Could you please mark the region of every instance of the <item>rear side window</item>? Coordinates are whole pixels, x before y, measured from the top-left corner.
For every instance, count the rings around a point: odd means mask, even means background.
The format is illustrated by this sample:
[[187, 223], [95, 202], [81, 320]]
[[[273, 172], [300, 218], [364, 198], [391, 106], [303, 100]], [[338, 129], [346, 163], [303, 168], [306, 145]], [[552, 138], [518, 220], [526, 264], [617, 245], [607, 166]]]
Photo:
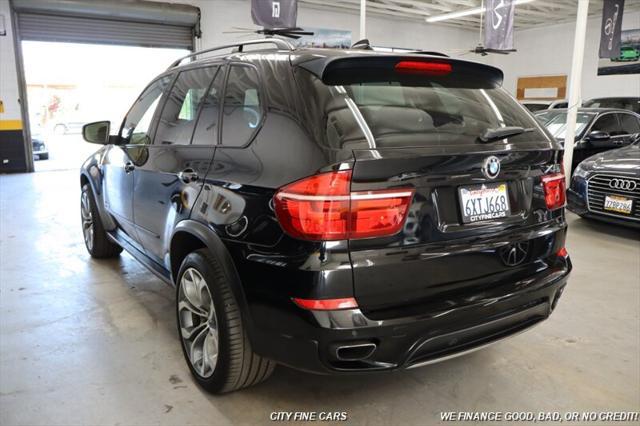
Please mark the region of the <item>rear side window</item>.
[[325, 132], [328, 145], [334, 148], [363, 148], [362, 141], [369, 131], [368, 144], [373, 137], [376, 148], [422, 146], [434, 146], [446, 144], [472, 144], [488, 129], [510, 126], [523, 127], [527, 132], [509, 138], [510, 142], [546, 141], [547, 137], [540, 129], [534, 117], [521, 105], [501, 88], [467, 88], [445, 87], [435, 82], [418, 86], [411, 86], [399, 81], [358, 83], [342, 86], [326, 86], [312, 74], [305, 72], [303, 76], [309, 80], [302, 82], [303, 96], [308, 98], [304, 91], [310, 89], [315, 91], [314, 98], [325, 104], [321, 108], [325, 118]]
[[155, 144], [170, 145], [186, 145], [190, 143], [197, 116], [198, 109], [219, 67], [206, 67], [182, 71], [178, 76], [168, 96], [163, 108], [155, 138]]
[[240, 147], [246, 145], [252, 138], [262, 120], [263, 115], [262, 111], [257, 71], [253, 66], [237, 65], [232, 65], [229, 70], [224, 96], [222, 130], [222, 146]]
[[640, 119], [630, 114], [620, 114], [619, 116], [621, 124], [623, 134], [633, 134], [640, 133]]
[[220, 114], [220, 108], [222, 92], [222, 81], [224, 78], [224, 72], [222, 68], [215, 76], [215, 77], [202, 100], [201, 108], [192, 142], [193, 145], [214, 145], [218, 144], [218, 134]]
[[605, 114], [598, 118], [592, 127], [591, 131], [599, 131], [606, 132], [613, 136], [621, 134], [621, 130], [617, 119], [616, 114]]

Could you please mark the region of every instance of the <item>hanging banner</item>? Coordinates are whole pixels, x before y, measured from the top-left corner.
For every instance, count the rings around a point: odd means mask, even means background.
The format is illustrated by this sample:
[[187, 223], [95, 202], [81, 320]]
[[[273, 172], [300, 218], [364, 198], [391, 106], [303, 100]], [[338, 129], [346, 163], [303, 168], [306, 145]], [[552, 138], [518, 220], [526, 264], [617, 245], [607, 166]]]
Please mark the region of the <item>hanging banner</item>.
[[485, 41], [484, 46], [486, 49], [499, 50], [513, 50], [513, 32], [515, 5], [512, 0], [486, 0], [485, 23]]
[[297, 0], [252, 0], [251, 5], [251, 12], [253, 21], [255, 24], [267, 29], [295, 28], [297, 19]]
[[624, 0], [603, 0], [603, 12], [601, 30], [601, 36], [599, 54], [599, 58], [616, 58], [620, 56], [621, 34], [622, 19], [624, 6]]

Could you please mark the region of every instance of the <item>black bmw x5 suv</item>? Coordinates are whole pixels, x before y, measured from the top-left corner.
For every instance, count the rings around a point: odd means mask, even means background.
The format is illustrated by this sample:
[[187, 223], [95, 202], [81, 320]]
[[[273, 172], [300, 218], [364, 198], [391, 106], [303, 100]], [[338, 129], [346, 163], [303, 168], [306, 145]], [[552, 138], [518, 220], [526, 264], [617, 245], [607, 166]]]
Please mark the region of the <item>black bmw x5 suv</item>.
[[293, 49], [286, 41], [267, 39], [213, 49], [190, 56], [191, 62], [174, 64], [144, 90], [113, 136], [107, 121], [84, 126], [84, 139], [105, 145], [87, 160], [81, 169], [83, 231], [88, 253], [97, 258], [117, 256], [123, 248], [175, 289], [178, 332], [188, 366], [199, 383], [211, 392], [228, 392], [266, 380], [278, 363], [315, 373], [356, 373], [417, 367], [469, 352], [531, 327], [551, 315], [572, 267], [565, 248], [565, 192], [561, 146], [501, 87], [503, 72], [489, 66], [421, 53], [396, 55], [357, 50]]

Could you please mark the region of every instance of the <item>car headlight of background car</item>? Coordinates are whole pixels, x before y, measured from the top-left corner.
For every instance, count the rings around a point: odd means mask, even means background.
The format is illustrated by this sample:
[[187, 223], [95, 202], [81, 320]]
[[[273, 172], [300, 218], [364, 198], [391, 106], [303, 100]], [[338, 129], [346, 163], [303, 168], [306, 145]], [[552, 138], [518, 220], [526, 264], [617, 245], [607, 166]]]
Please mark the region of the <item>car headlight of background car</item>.
[[579, 178], [586, 179], [586, 178], [588, 174], [588, 170], [580, 164], [574, 169], [573, 176], [577, 178]]

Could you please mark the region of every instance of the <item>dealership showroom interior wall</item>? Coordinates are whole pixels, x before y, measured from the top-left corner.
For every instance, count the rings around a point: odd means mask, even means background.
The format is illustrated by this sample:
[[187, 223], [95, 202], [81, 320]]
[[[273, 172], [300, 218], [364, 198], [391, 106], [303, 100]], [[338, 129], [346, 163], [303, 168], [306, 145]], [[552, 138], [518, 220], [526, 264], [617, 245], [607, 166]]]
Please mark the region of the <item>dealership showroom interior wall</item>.
[[260, 424], [277, 422], [375, 424], [640, 424], [640, 0], [101, 0], [0, 0], [0, 425], [179, 425]]

